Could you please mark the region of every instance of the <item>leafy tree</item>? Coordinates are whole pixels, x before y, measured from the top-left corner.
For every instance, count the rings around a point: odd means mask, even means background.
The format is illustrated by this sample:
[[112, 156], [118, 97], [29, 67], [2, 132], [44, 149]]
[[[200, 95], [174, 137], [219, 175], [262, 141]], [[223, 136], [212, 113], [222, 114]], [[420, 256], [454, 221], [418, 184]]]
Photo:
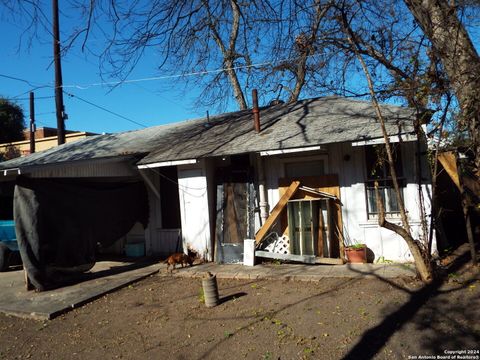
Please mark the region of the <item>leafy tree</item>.
[[24, 117], [23, 110], [17, 105], [4, 98], [0, 98], [0, 143], [7, 143], [22, 140], [24, 139], [23, 131], [25, 127]]

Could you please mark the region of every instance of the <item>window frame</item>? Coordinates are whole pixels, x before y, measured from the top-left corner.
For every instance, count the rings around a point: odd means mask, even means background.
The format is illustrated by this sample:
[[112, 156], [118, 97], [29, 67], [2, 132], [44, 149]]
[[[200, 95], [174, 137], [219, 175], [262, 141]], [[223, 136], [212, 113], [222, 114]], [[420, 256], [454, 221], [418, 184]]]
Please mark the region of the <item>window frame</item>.
[[[294, 163], [301, 164], [299, 163], [322, 162], [323, 164], [323, 168], [324, 174], [319, 176], [329, 174], [329, 170], [328, 155], [326, 154], [316, 154], [314, 155], [309, 155], [294, 157], [282, 157], [279, 159], [281, 164], [281, 177], [285, 178], [287, 173], [287, 169], [288, 164]], [[295, 175], [298, 177], [310, 176], [312, 175]]]
[[[365, 160], [364, 166], [366, 173], [364, 184], [367, 220], [373, 220], [378, 219], [379, 214], [379, 210], [376, 203], [374, 185], [376, 180], [379, 184], [379, 190], [385, 211], [385, 217], [390, 218], [398, 218], [400, 215], [399, 205], [396, 198], [392, 178], [388, 167], [388, 163], [385, 162], [382, 166], [382, 172], [378, 177], [369, 173], [369, 169], [373, 169], [374, 165], [369, 165], [369, 155], [367, 152], [378, 146], [384, 146], [384, 144], [380, 145], [366, 145], [365, 148], [364, 160]], [[396, 162], [395, 167], [398, 172], [397, 179], [400, 189], [400, 196], [404, 202], [404, 191], [406, 187], [406, 180], [404, 174], [403, 158], [401, 148], [398, 144], [392, 144], [394, 151], [396, 154]], [[389, 196], [390, 193], [394, 195], [393, 197]]]
[[[389, 179], [378, 179], [374, 180], [366, 180], [364, 184], [365, 188], [366, 207], [368, 220], [378, 219], [379, 211], [378, 211], [374, 192], [373, 194], [373, 198], [375, 202], [371, 203], [370, 200], [370, 191], [374, 191], [374, 182], [377, 181], [383, 184], [379, 185], [379, 190], [382, 200], [385, 211], [385, 217], [390, 218], [396, 218], [400, 216], [399, 205], [396, 196], [392, 197], [387, 195], [390, 189], [392, 194], [394, 194], [394, 189], [393, 184], [389, 185], [385, 185], [385, 183], [393, 181]], [[405, 179], [401, 178], [403, 179], [398, 179], [400, 189], [400, 193], [402, 200], [404, 199]], [[394, 202], [393, 206], [386, 201], [390, 199]], [[396, 209], [392, 211], [392, 207], [396, 207]]]

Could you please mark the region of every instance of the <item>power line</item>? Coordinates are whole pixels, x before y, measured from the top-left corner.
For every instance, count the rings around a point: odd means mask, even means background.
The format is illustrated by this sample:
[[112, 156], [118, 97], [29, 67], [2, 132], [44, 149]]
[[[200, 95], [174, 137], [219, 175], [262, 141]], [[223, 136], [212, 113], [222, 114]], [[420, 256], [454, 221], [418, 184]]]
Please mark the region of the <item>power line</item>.
[[99, 105], [93, 103], [76, 95], [69, 93], [64, 91], [65, 94], [72, 98], [75, 98], [88, 104], [104, 111], [118, 117], [145, 128], [147, 127], [147, 126], [134, 120], [117, 113], [103, 107]]
[[216, 73], [232, 70], [237, 70], [247, 68], [257, 67], [272, 64], [271, 62], [266, 62], [264, 63], [246, 65], [228, 68], [217, 69], [213, 70], [207, 70], [182, 74], [176, 74], [145, 78], [115, 81], [105, 82], [101, 82], [88, 84], [78, 85], [64, 85], [63, 88], [75, 88], [79, 89], [84, 90], [88, 89], [89, 87], [109, 85], [115, 85], [133, 83], [151, 81], [170, 79], [184, 77], [186, 77]]
[[[120, 81], [102, 82], [94, 83], [83, 85], [62, 85], [62, 89], [69, 88], [75, 88], [85, 90], [92, 86], [115, 85], [160, 80], [202, 75], [214, 73], [218, 73], [231, 70], [237, 70], [271, 65], [294, 60], [293, 58], [286, 59], [275, 61], [270, 61], [259, 63], [212, 70], [207, 70], [182, 74], [177, 74], [154, 77], [134, 79]], [[76, 98], [88, 104], [139, 126], [146, 128], [147, 126], [134, 120], [117, 113], [99, 105], [93, 103], [76, 95], [62, 91], [72, 98]], [[38, 86], [27, 80], [13, 76], [2, 74], [0, 74], [0, 77], [2, 77], [18, 81], [23, 82], [35, 88], [29, 91], [44, 87], [56, 88], [54, 86], [46, 84]], [[320, 54], [312, 54], [307, 57], [314, 57]], [[53, 97], [38, 97], [41, 98], [54, 98]]]
[[[35, 100], [41, 100], [54, 98], [54, 96], [43, 96], [37, 97], [36, 95]], [[29, 100], [29, 98], [23, 97], [25, 98], [14, 97], [9, 98], [12, 100], [18, 100], [20, 101], [25, 100]], [[30, 90], [29, 92], [31, 92]]]
[[[82, 90], [86, 90], [92, 87], [110, 85], [114, 85], [134, 83], [170, 79], [194, 76], [204, 75], [223, 72], [233, 70], [237, 70], [260, 67], [269, 65], [273, 65], [289, 61], [293, 61], [297, 58], [287, 58], [276, 61], [269, 61], [253, 64], [245, 65], [241, 65], [233, 67], [199, 71], [182, 74], [176, 74], [152, 77], [132, 79], [127, 80], [111, 81], [99, 82], [87, 84], [78, 84], [62, 85], [62, 88], [74, 88]], [[27, 80], [7, 75], [0, 74], [0, 76], [14, 80], [20, 81], [28, 84], [31, 86], [37, 86]], [[44, 84], [36, 88], [45, 87], [56, 88], [52, 85]], [[317, 53], [306, 56], [308, 57], [315, 57], [321, 55]]]
[[[12, 80], [19, 81], [27, 84], [33, 88], [35, 89], [47, 87], [52, 87], [53, 89], [53, 86], [46, 84], [35, 84], [25, 79], [20, 78], [13, 76], [4, 74], [0, 74], [0, 77], [6, 78]], [[23, 95], [22, 93], [21, 95]]]
[[[113, 115], [121, 118], [144, 128], [148, 127], [147, 126], [127, 117], [124, 116], [99, 105], [93, 103], [76, 95], [62, 91], [67, 95], [72, 98], [76, 98], [90, 105], [100, 109]], [[30, 81], [20, 78], [3, 74], [0, 74], [1, 77], [7, 78], [18, 81], [26, 83], [31, 86], [35, 86]], [[55, 96], [51, 96], [49, 97], [43, 97], [46, 98], [52, 98]], [[22, 95], [24, 94], [19, 94]], [[19, 100], [21, 99], [16, 99]]]
[[42, 115], [55, 114], [56, 112], [54, 111], [50, 111], [52, 112], [46, 112], [35, 114], [39, 116]]
[[[270, 61], [259, 63], [246, 65], [242, 65], [228, 68], [223, 68], [211, 70], [206, 70], [181, 74], [166, 75], [162, 76], [135, 79], [104, 82], [100, 82], [80, 85], [78, 84], [67, 85], [63, 85], [63, 88], [76, 88], [82, 90], [86, 90], [91, 87], [109, 85], [109, 86], [114, 85], [133, 83], [151, 81], [161, 80], [193, 76], [204, 75], [223, 72], [233, 70], [238, 70], [259, 67], [270, 65], [274, 65], [280, 63], [288, 61], [292, 61], [297, 58], [288, 58], [281, 60], [275, 61]], [[306, 57], [314, 57], [320, 54], [312, 54]]]

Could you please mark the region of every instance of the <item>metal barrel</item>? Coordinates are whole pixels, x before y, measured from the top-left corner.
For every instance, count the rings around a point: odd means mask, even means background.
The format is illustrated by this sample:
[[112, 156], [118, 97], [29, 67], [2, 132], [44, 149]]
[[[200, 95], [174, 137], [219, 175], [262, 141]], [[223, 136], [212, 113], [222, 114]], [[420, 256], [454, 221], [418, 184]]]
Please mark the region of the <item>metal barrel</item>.
[[202, 282], [203, 290], [204, 294], [205, 304], [208, 307], [213, 307], [218, 305], [219, 303], [219, 296], [217, 284], [216, 275], [209, 275], [209, 276], [203, 279]]

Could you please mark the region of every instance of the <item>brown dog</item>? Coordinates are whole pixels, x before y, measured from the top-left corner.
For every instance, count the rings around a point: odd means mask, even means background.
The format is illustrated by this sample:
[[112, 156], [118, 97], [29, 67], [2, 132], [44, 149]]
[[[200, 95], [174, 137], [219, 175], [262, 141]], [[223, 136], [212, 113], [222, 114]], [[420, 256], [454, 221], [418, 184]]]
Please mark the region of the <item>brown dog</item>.
[[181, 264], [182, 268], [187, 265], [192, 266], [194, 261], [194, 257], [183, 253], [175, 253], [171, 255], [163, 262], [167, 264], [167, 272], [169, 269], [171, 265], [173, 267], [172, 268], [170, 272], [173, 272], [177, 264]]

